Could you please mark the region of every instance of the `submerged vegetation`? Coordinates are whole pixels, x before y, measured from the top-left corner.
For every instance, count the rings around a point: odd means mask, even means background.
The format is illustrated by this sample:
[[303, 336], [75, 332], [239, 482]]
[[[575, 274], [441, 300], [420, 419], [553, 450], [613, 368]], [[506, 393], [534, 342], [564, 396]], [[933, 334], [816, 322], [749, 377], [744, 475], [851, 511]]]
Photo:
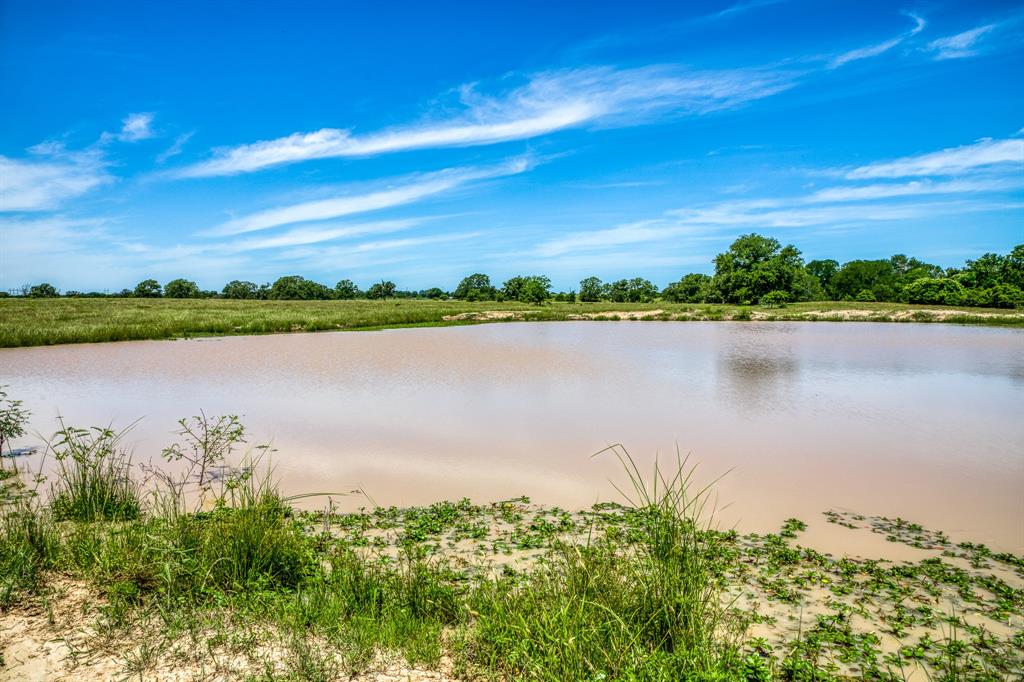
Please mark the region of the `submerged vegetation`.
[[[4, 468], [0, 520], [0, 622], [33, 622], [45, 633], [20, 633], [64, 641], [67, 669], [82, 665], [82, 676], [102, 663], [103, 677], [327, 680], [397, 668], [403, 680], [437, 669], [448, 679], [614, 680], [902, 680], [920, 671], [930, 680], [1010, 680], [1024, 674], [1024, 558], [949, 539], [909, 522], [828, 512], [827, 522], [919, 548], [926, 557], [912, 563], [832, 557], [797, 544], [806, 522], [790, 518], [777, 533], [744, 535], [715, 528], [705, 506], [709, 490], [696, 488], [685, 459], [645, 475], [623, 449], [615, 447], [625, 473], [624, 503], [603, 503], [578, 512], [532, 505], [526, 497], [482, 505], [466, 500], [405, 509], [376, 507], [345, 513], [336, 509], [337, 495], [321, 496], [312, 510], [299, 510], [276, 488], [263, 446], [243, 450], [246, 434], [236, 417], [199, 417], [181, 421], [180, 442], [164, 450], [164, 465], [133, 467], [117, 432], [64, 427], [45, 452], [56, 461], [49, 479]], [[23, 661], [3, 660], [16, 675]]]

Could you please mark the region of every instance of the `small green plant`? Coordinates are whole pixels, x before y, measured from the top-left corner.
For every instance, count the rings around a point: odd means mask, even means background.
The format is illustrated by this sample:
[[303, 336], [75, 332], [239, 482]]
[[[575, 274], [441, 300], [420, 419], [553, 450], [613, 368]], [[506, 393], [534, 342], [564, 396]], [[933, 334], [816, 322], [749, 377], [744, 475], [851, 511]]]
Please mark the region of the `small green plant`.
[[83, 521], [104, 520], [128, 520], [137, 518], [141, 510], [139, 485], [131, 478], [131, 456], [120, 443], [131, 426], [121, 431], [95, 427], [88, 429], [68, 427], [61, 420], [61, 428], [47, 446], [47, 454], [53, 456], [56, 461], [55, 481], [50, 488], [51, 507], [55, 518]]
[[6, 385], [0, 385], [0, 465], [4, 454], [5, 445], [10, 453], [10, 441], [25, 434], [25, 427], [31, 414], [27, 409], [23, 408], [23, 401], [10, 399], [6, 391]]

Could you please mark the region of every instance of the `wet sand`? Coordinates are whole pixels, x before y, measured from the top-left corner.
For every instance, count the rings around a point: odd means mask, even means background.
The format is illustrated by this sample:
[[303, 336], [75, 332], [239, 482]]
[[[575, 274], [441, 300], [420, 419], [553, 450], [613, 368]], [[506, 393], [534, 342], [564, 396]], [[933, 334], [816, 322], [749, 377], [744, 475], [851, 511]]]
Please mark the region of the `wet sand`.
[[[33, 412], [32, 429], [43, 436], [54, 432], [58, 413], [74, 425], [127, 424], [142, 416], [131, 437], [137, 460], [148, 460], [170, 443], [177, 418], [198, 413], [239, 413], [249, 427], [252, 443], [274, 439], [274, 463], [288, 492], [365, 490], [378, 504], [410, 505], [463, 497], [486, 501], [526, 494], [538, 503], [577, 507], [619, 498], [607, 479], [623, 480], [612, 458], [590, 456], [610, 443], [622, 442], [644, 467], [660, 452], [664, 462], [688, 451], [703, 483], [717, 478], [718, 525], [759, 532], [775, 530], [786, 517], [799, 517], [810, 524], [803, 541], [832, 552], [876, 553], [852, 544], [820, 515], [829, 509], [903, 518], [1007, 552], [1024, 548], [1024, 331], [930, 325], [784, 323], [559, 322], [144, 342], [0, 350], [0, 381]], [[368, 502], [355, 494], [343, 501], [353, 509]]]

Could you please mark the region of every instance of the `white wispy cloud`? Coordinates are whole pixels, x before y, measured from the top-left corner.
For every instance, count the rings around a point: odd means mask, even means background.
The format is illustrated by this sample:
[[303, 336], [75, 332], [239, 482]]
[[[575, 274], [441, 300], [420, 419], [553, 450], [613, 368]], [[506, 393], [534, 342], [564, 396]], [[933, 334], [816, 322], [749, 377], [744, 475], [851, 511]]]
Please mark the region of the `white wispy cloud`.
[[830, 175], [853, 180], [952, 175], [969, 171], [978, 171], [966, 179], [938, 180], [927, 177], [902, 182], [842, 183], [798, 195], [734, 199], [666, 211], [655, 218], [631, 222], [603, 229], [574, 231], [542, 242], [535, 247], [535, 255], [546, 258], [562, 257], [684, 237], [689, 242], [719, 238], [724, 234], [734, 235], [737, 230], [795, 228], [835, 229], [875, 222], [904, 221], [966, 213], [1024, 209], [1019, 201], [997, 199], [998, 194], [1024, 189], [1024, 177], [1018, 168], [1005, 169], [1001, 163], [1024, 164], [1024, 140], [1013, 138], [1004, 140], [983, 140], [975, 144], [917, 156], [872, 164]]
[[829, 63], [829, 68], [836, 68], [853, 61], [874, 57], [885, 53], [922, 31], [926, 25], [925, 19], [917, 15], [906, 13], [916, 24], [911, 30], [896, 37], [882, 42], [848, 51], [832, 58]]
[[962, 180], [942, 182], [935, 182], [928, 180], [858, 186], [842, 186], [820, 190], [802, 200], [806, 203], [823, 203], [873, 200], [891, 198], [928, 195], [978, 193], [1014, 190], [1024, 187], [1024, 178], [990, 178], [982, 180]]
[[59, 143], [44, 143], [31, 149], [32, 157], [18, 159], [0, 156], [0, 212], [25, 211], [43, 211], [57, 209], [68, 200], [77, 197], [112, 181], [101, 153], [97, 150], [77, 152], [67, 152]]
[[122, 128], [117, 133], [106, 132], [102, 133], [99, 139], [99, 144], [106, 144], [114, 140], [129, 143], [151, 138], [155, 136], [152, 126], [154, 114], [149, 112], [129, 113], [122, 121]]
[[351, 223], [320, 225], [316, 227], [298, 228], [274, 236], [240, 240], [219, 245], [220, 250], [234, 252], [290, 247], [327, 242], [367, 235], [387, 233], [409, 229], [425, 222], [423, 218], [381, 221], [365, 223]]
[[154, 133], [151, 127], [154, 116], [152, 113], [145, 112], [129, 114], [123, 121], [122, 129], [119, 135], [119, 140], [127, 142], [133, 142], [153, 137]]
[[170, 147], [156, 156], [155, 160], [157, 164], [163, 164], [170, 158], [181, 154], [184, 146], [191, 138], [194, 134], [194, 130], [178, 136]]
[[997, 28], [998, 24], [988, 24], [971, 29], [958, 34], [937, 39], [928, 43], [926, 50], [934, 53], [934, 59], [939, 60], [962, 58], [977, 55], [979, 50], [978, 42], [985, 36]]
[[657, 113], [671, 111], [687, 114], [700, 114], [728, 108], [771, 95], [793, 86], [797, 77], [792, 72], [763, 69], [723, 71], [688, 71], [668, 65], [627, 69], [597, 67], [535, 74], [527, 83], [495, 96], [483, 94], [472, 84], [459, 89], [461, 113], [447, 118], [435, 119], [357, 136], [347, 129], [327, 128], [215, 151], [213, 158], [175, 171], [175, 177], [202, 177], [238, 174], [286, 164], [322, 158], [368, 156], [416, 149], [481, 145], [531, 138], [569, 128], [591, 125], [623, 126], [640, 122]]
[[983, 139], [973, 144], [950, 148], [935, 152], [865, 165], [846, 172], [845, 177], [852, 180], [883, 178], [894, 178], [918, 176], [937, 176], [954, 175], [989, 167], [1006, 164], [1020, 165], [1024, 164], [1024, 140], [1017, 138], [1008, 139]]
[[367, 193], [298, 203], [262, 211], [228, 221], [210, 231], [211, 236], [224, 236], [242, 234], [294, 223], [325, 220], [398, 206], [415, 202], [431, 196], [450, 191], [473, 182], [521, 173], [530, 167], [531, 162], [526, 159], [516, 159], [497, 166], [482, 168], [465, 168], [451, 169], [423, 175], [398, 186]]

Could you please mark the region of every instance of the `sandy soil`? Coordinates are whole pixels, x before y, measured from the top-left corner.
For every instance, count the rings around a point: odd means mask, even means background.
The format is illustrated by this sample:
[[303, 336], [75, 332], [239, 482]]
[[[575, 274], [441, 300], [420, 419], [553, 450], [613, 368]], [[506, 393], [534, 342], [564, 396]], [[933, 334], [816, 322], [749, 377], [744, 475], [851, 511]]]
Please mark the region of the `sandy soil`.
[[[159, 651], [147, 650], [141, 624], [137, 637], [110, 638], [102, 625], [104, 602], [95, 589], [83, 582], [55, 576], [50, 584], [48, 597], [38, 600], [26, 600], [13, 609], [0, 614], [0, 682], [95, 682], [111, 680], [140, 679], [168, 682], [240, 680], [268, 669], [280, 675], [288, 671], [287, 651], [273, 631], [255, 633], [255, 643], [246, 637], [248, 646], [222, 644], [202, 652], [184, 640]], [[443, 659], [440, 671], [417, 669], [392, 656], [379, 655], [369, 672], [357, 675], [339, 674], [336, 679], [357, 682], [452, 682], [456, 679], [445, 672], [451, 666]]]

